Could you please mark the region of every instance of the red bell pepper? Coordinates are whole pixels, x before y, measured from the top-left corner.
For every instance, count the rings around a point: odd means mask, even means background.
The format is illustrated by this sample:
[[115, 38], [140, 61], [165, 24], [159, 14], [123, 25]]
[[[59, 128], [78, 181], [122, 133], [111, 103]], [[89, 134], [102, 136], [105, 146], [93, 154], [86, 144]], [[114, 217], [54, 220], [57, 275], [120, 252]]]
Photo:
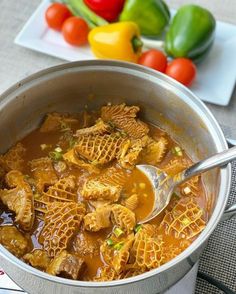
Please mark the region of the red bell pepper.
[[125, 0], [84, 0], [85, 4], [98, 15], [110, 22], [115, 21], [118, 17], [124, 5]]

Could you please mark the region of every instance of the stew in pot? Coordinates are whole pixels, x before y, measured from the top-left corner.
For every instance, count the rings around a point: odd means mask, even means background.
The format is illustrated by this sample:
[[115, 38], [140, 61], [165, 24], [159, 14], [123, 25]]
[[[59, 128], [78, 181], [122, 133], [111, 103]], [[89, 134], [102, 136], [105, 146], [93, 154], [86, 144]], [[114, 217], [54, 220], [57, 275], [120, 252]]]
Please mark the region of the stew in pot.
[[97, 111], [72, 114], [49, 113], [39, 128], [28, 135], [0, 157], [0, 243], [16, 256], [32, 266], [53, 275], [84, 281], [109, 281], [134, 276], [161, 266], [185, 250], [204, 228], [207, 220], [206, 197], [202, 182], [199, 176], [187, 181], [178, 188], [167, 208], [158, 216], [147, 224], [141, 225], [136, 224], [151, 212], [154, 200], [153, 188], [145, 175], [135, 168], [136, 164], [144, 163], [154, 165], [172, 175], [184, 169], [192, 163], [185, 151], [161, 128], [144, 122], [137, 118], [139, 107], [133, 106], [108, 104]]

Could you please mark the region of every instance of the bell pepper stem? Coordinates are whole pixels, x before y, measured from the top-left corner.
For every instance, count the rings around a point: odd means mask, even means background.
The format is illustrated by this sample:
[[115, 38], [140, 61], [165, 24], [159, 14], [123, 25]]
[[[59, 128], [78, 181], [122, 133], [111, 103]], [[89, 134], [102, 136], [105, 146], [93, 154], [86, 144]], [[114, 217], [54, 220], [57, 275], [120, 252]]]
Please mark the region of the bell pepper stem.
[[141, 40], [143, 43], [144, 47], [148, 48], [149, 49], [155, 49], [159, 50], [164, 51], [164, 41], [160, 40], [156, 40], [144, 38], [141, 38]]
[[136, 54], [138, 52], [141, 47], [142, 49], [143, 43], [142, 41], [139, 37], [135, 36], [134, 36], [131, 41], [132, 43], [133, 49]]

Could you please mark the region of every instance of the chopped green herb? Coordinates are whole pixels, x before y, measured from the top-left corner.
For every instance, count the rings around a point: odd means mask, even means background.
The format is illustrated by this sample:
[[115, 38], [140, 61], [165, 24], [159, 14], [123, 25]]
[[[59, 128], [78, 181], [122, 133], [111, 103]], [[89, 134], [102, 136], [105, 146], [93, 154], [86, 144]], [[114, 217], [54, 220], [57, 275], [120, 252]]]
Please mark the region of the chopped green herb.
[[114, 235], [115, 233], [116, 237], [120, 237], [123, 233], [124, 235], [124, 231], [118, 227], [117, 226], [114, 230]]
[[113, 240], [111, 239], [107, 239], [106, 241], [109, 246], [113, 246]]
[[90, 162], [92, 165], [96, 166], [98, 163], [98, 161], [96, 160], [94, 160]]
[[137, 224], [134, 229], [134, 230], [136, 233], [140, 231], [142, 229], [142, 225], [141, 224]]
[[172, 197], [174, 200], [174, 198], [178, 200], [181, 198], [180, 195], [179, 195], [175, 193], [174, 192]]
[[176, 147], [172, 148], [172, 153], [177, 156], [183, 156], [183, 154], [181, 148], [178, 146], [174, 146]]
[[115, 124], [111, 121], [108, 121], [108, 125], [109, 124], [111, 128], [115, 128]]
[[127, 133], [123, 131], [120, 132], [120, 133], [122, 137], [127, 137]]
[[123, 246], [125, 244], [123, 242], [118, 242], [120, 243], [116, 243], [114, 246], [114, 249], [119, 251]]
[[63, 158], [63, 156], [62, 151], [63, 151], [61, 147], [57, 147], [53, 150], [55, 151], [49, 152], [49, 156], [52, 160], [57, 161], [58, 161]]
[[60, 147], [56, 147], [54, 150], [59, 153], [63, 152], [62, 151], [62, 148]]
[[116, 137], [118, 138], [122, 137], [121, 133], [118, 131], [113, 134], [115, 138]]
[[52, 160], [56, 161], [60, 161], [58, 160], [62, 159], [63, 156], [61, 152], [53, 151], [51, 152], [49, 152], [49, 156]]
[[29, 180], [30, 178], [31, 177], [27, 174], [24, 175], [25, 180]]
[[69, 147], [70, 149], [74, 147], [76, 143], [77, 140], [75, 138], [71, 138], [69, 141]]

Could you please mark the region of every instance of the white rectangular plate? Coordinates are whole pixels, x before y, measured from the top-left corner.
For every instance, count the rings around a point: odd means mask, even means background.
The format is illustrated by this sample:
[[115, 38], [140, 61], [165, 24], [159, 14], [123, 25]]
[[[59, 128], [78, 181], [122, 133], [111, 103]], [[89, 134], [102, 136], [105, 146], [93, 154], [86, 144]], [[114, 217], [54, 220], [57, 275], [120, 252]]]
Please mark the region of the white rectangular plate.
[[[225, 106], [229, 103], [234, 87], [236, 79], [236, 26], [218, 21], [217, 20], [216, 37], [215, 42], [209, 54], [204, 62], [198, 65], [198, 74], [197, 78], [190, 89], [203, 101]], [[52, 30], [48, 28], [44, 18], [45, 11], [50, 4], [50, 0], [44, 0], [30, 18], [16, 38], [15, 43], [22, 46], [50, 55], [66, 60], [71, 61], [85, 60], [94, 59], [89, 46], [75, 47], [71, 46], [64, 41], [61, 33]]]

